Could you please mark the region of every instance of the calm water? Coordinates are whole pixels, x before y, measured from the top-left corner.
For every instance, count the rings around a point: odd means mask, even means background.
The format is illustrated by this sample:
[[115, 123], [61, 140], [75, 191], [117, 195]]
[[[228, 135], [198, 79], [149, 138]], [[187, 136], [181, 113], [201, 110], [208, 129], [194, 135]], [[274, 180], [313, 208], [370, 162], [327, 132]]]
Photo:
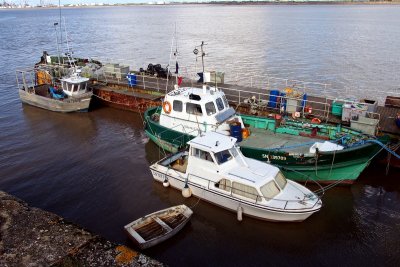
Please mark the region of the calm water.
[[[189, 70], [194, 68], [193, 48], [203, 40], [208, 44], [207, 66], [225, 71], [228, 80], [235, 81], [237, 72], [243, 82], [252, 75], [267, 75], [331, 83], [340, 88], [355, 88], [359, 94], [378, 89], [393, 90], [399, 86], [400, 48], [400, 6], [203, 6], [155, 7], [68, 9], [63, 10], [75, 54], [127, 62], [138, 69], [150, 63], [168, 64], [171, 39], [176, 21], [182, 62]], [[158, 159], [160, 150], [144, 136], [140, 115], [108, 108], [99, 108], [85, 114], [58, 114], [20, 104], [16, 89], [15, 68], [32, 66], [39, 58], [43, 50], [56, 52], [54, 22], [58, 20], [58, 10], [0, 10], [0, 189], [15, 195], [33, 205], [56, 213], [111, 240], [134, 246], [123, 233], [123, 225], [141, 216], [160, 209], [183, 203], [194, 205], [198, 199], [183, 199], [180, 193], [154, 182], [148, 169], [148, 164]], [[236, 222], [236, 215], [201, 201], [194, 209], [195, 214], [190, 223], [178, 236], [145, 253], [172, 266], [283, 266], [294, 265], [345, 266], [376, 265], [395, 266], [400, 260], [400, 172], [393, 169], [385, 176], [385, 167], [374, 163], [363, 174], [357, 183], [350, 187], [335, 188], [325, 193], [323, 210], [303, 223], [269, 223], [247, 218], [242, 223]]]

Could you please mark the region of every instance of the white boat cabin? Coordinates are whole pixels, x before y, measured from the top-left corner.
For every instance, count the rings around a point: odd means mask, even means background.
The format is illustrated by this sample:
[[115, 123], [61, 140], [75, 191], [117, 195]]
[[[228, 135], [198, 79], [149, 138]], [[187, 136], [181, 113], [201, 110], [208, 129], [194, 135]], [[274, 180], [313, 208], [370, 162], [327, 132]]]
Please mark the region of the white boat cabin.
[[211, 87], [204, 85], [203, 88], [185, 87], [180, 88], [176, 86], [175, 90], [168, 93], [164, 98], [163, 107], [160, 118], [160, 125], [167, 127], [176, 131], [196, 136], [201, 132], [216, 131], [230, 136], [230, 127], [228, 122], [237, 121], [243, 127], [243, 123], [240, 117], [235, 115], [235, 110], [230, 107], [224, 93], [215, 87]]
[[188, 158], [187, 173], [200, 177], [206, 177], [215, 183], [211, 186], [220, 191], [232, 192], [236, 197], [255, 201], [268, 202], [279, 194], [283, 194], [287, 181], [278, 168], [249, 158], [244, 157], [239, 149], [235, 144], [236, 138], [224, 136], [214, 132], [210, 132], [206, 135], [200, 136], [188, 142], [190, 148]]
[[70, 96], [78, 96], [87, 92], [87, 84], [89, 80], [89, 78], [81, 77], [80, 73], [82, 72], [78, 69], [71, 74], [71, 76], [60, 79], [63, 92], [67, 95]]

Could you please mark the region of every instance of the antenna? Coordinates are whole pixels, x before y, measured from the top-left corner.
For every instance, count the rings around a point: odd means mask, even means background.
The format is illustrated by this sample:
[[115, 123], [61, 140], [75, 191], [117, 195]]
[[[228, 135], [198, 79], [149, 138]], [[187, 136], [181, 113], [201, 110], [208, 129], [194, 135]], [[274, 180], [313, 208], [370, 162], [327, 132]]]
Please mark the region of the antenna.
[[69, 42], [68, 39], [68, 34], [66, 26], [65, 18], [63, 18], [64, 26], [65, 35], [67, 48], [67, 52], [66, 55], [68, 59], [70, 65], [73, 65], [74, 69], [76, 69], [75, 61], [73, 59], [72, 55], [73, 53], [71, 49], [70, 48]]
[[60, 52], [58, 38], [57, 25], [60, 23], [55, 22], [54, 24], [56, 35], [57, 50], [58, 54], [58, 63], [60, 66], [61, 62], [60, 57]]
[[59, 24], [60, 30], [60, 42], [62, 45], [62, 36], [61, 32], [62, 34], [61, 21], [61, 5], [60, 1], [62, 0], [59, 0], [59, 22], [60, 26]]
[[[174, 55], [176, 62], [176, 75], [178, 72], [178, 65], [177, 61], [178, 55], [177, 45], [176, 36], [176, 22], [175, 24], [175, 28], [173, 36], [171, 42], [170, 54], [169, 63], [167, 67], [167, 75], [166, 90], [165, 88], [166, 93], [168, 92], [169, 76], [171, 72], [170, 71], [170, 67], [172, 58], [172, 54]], [[173, 51], [174, 41], [176, 48], [174, 53]], [[178, 84], [177, 78], [177, 74], [176, 77], [176, 84]]]
[[[202, 61], [202, 68], [203, 78], [202, 76], [203, 80], [203, 85], [205, 85], [206, 84], [205, 79], [205, 73], [204, 58], [206, 55], [205, 51], [204, 53], [204, 48], [203, 48], [205, 44], [203, 40], [201, 44], [201, 46], [200, 44], [201, 56], [200, 54]], [[197, 59], [199, 51], [198, 48], [199, 46], [196, 46], [194, 50], [193, 49], [193, 53], [196, 55], [196, 59]]]

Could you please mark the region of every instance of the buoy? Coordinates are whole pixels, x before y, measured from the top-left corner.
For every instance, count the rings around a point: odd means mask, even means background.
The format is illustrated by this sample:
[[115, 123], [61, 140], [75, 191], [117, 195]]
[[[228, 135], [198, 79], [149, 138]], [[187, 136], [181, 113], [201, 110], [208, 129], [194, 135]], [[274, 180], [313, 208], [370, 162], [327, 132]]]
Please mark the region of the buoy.
[[237, 209], [237, 219], [238, 221], [242, 221], [242, 217], [243, 209], [240, 204]]
[[164, 187], [169, 187], [170, 183], [169, 183], [168, 179], [165, 178], [162, 184], [163, 184]]
[[314, 118], [310, 121], [313, 123], [318, 124], [322, 123], [320, 122], [322, 121], [318, 118]]
[[186, 198], [189, 198], [190, 197], [192, 193], [190, 188], [189, 188], [187, 184], [185, 184], [184, 188], [182, 190], [182, 196]]
[[249, 137], [250, 133], [250, 132], [248, 128], [242, 128], [242, 137], [245, 139]]

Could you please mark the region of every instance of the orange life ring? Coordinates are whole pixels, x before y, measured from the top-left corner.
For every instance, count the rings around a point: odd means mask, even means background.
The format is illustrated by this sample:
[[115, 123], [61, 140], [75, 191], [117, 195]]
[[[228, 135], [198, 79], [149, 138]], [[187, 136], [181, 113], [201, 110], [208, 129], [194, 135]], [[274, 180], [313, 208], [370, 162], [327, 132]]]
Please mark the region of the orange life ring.
[[166, 102], [163, 102], [163, 111], [168, 114], [171, 112], [171, 105], [168, 101], [164, 101]]
[[321, 122], [322, 121], [318, 118], [314, 118], [310, 121], [313, 123], [320, 124]]

